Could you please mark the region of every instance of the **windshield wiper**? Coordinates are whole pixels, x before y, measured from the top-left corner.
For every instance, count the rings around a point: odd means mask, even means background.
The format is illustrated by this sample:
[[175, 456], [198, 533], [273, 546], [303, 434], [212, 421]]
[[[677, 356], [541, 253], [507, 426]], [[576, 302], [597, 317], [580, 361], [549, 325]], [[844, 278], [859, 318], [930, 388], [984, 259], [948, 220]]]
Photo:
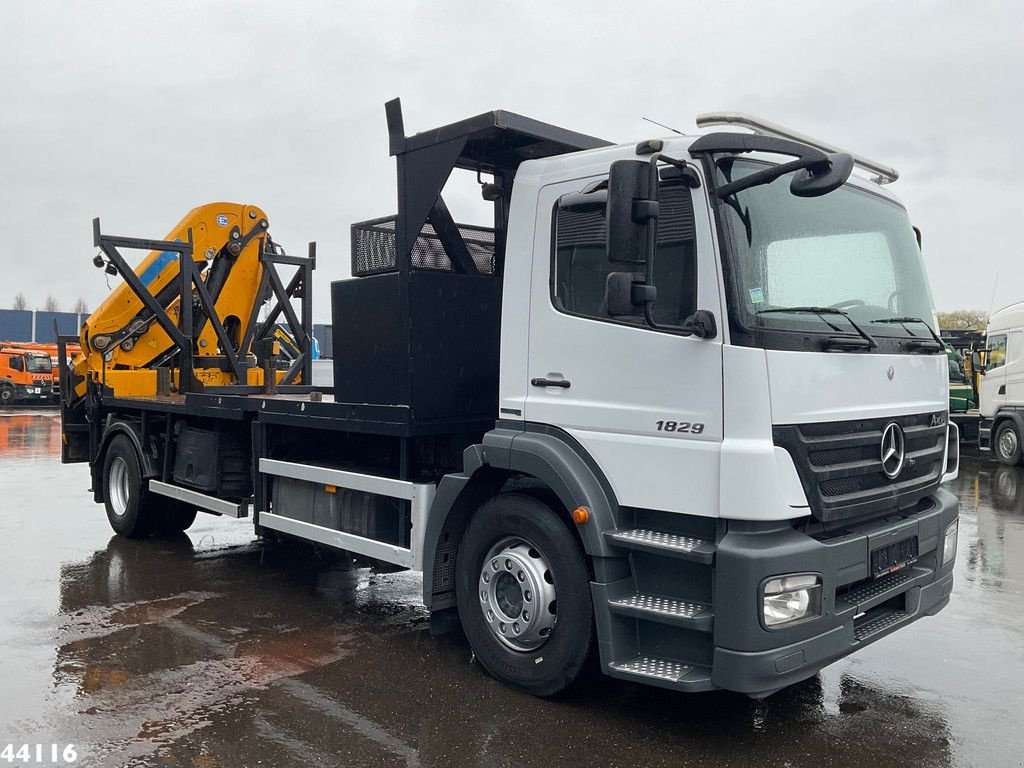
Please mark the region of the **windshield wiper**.
[[848, 313], [836, 307], [794, 306], [792, 307], [776, 307], [760, 310], [755, 314], [778, 313], [801, 313], [818, 315], [820, 319], [837, 332], [842, 332], [839, 328], [825, 318], [825, 315], [840, 315], [848, 322], [864, 342], [854, 340], [848, 337], [829, 338], [826, 343], [826, 348], [853, 349], [873, 349], [879, 347], [874, 338], [850, 317]]
[[921, 318], [910, 316], [901, 316], [871, 320], [875, 323], [901, 324], [910, 335], [914, 335], [910, 329], [905, 326], [910, 323], [922, 324], [926, 327], [935, 343], [934, 347], [929, 343], [922, 340], [908, 342], [907, 347], [913, 350], [921, 350], [929, 353], [944, 352], [945, 348], [945, 344], [941, 338], [927, 322]]

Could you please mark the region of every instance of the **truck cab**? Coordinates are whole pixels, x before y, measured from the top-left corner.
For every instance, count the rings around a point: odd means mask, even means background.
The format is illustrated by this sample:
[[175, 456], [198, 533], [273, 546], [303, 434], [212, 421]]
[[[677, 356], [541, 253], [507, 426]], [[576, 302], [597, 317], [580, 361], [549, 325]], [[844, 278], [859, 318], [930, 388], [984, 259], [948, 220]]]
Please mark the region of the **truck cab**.
[[47, 402], [54, 400], [52, 364], [50, 356], [44, 353], [22, 349], [14, 345], [0, 346], [0, 406], [28, 402]]
[[1024, 302], [1008, 306], [994, 313], [989, 320], [985, 353], [979, 389], [979, 408], [981, 419], [979, 430], [979, 448], [984, 451], [990, 451], [1001, 464], [1013, 465], [1021, 463], [1024, 432]]

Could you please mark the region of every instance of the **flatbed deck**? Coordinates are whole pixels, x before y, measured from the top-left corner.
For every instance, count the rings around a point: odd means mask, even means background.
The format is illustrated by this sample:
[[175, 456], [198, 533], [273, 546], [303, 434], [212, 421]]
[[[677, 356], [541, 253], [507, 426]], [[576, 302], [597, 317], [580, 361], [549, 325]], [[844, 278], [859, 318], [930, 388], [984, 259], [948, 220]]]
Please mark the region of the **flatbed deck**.
[[136, 397], [104, 397], [99, 400], [109, 410], [133, 410], [234, 420], [239, 421], [252, 413], [261, 423], [338, 431], [357, 432], [402, 437], [409, 437], [472, 431], [486, 431], [494, 427], [495, 419], [446, 419], [426, 420], [414, 417], [413, 409], [407, 405], [389, 405], [337, 402], [332, 394], [323, 394], [320, 400], [311, 399], [310, 394], [286, 393], [267, 394], [207, 392]]

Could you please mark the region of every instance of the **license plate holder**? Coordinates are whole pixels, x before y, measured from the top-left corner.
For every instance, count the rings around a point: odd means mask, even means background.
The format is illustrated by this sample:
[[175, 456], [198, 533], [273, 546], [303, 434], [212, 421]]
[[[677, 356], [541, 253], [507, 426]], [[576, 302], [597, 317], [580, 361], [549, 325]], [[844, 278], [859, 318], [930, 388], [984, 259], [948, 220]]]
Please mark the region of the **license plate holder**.
[[876, 577], [896, 571], [913, 563], [918, 559], [918, 537], [915, 535], [876, 549], [870, 553], [870, 562], [872, 574]]

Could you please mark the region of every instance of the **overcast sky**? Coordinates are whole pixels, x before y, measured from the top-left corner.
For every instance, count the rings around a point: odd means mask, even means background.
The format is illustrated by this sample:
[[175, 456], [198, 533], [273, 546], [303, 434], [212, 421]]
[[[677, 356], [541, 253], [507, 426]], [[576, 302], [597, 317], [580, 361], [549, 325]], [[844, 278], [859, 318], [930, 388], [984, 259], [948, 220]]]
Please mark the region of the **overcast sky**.
[[[218, 199], [255, 203], [267, 211], [275, 239], [301, 255], [308, 240], [319, 241], [315, 319], [329, 319], [328, 283], [348, 274], [350, 223], [395, 212], [395, 167], [388, 155], [383, 101], [401, 95], [409, 133], [499, 107], [615, 141], [631, 142], [665, 132], [641, 121], [643, 115], [691, 132], [695, 113], [712, 110], [748, 111], [897, 167], [903, 176], [891, 189], [903, 199], [924, 235], [925, 256], [938, 309], [981, 308], [997, 307], [1024, 298], [1024, 258], [1019, 247], [1024, 198], [1020, 175], [1024, 114], [1024, 6], [1016, 2], [811, 2], [565, 3], [543, 2], [322, 3], [264, 2], [1, 2], [0, 7], [0, 306], [9, 307], [19, 289], [36, 308], [52, 293], [68, 310], [80, 295], [93, 307], [107, 294], [104, 274], [92, 267], [91, 218], [100, 215], [105, 232], [161, 238], [191, 207]], [[466, 202], [456, 196], [450, 203], [457, 218]]]

